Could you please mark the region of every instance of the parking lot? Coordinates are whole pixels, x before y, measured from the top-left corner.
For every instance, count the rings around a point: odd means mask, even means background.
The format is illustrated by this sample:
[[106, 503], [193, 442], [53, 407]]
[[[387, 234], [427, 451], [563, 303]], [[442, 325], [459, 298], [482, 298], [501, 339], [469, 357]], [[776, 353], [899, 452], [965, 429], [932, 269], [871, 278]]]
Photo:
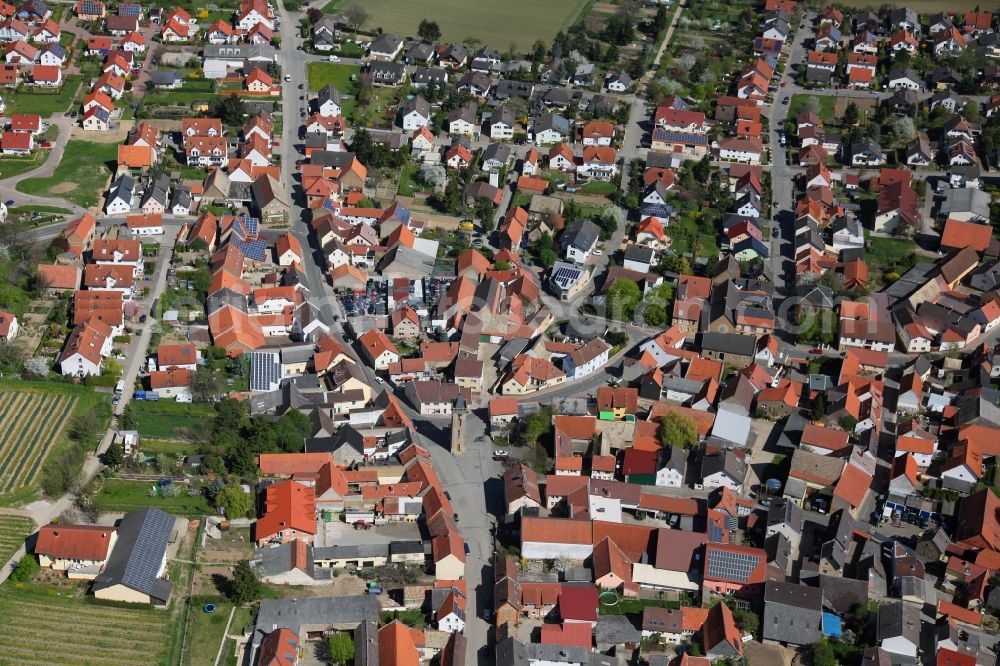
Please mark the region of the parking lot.
[[451, 280], [429, 277], [419, 280], [391, 281], [379, 279], [370, 279], [363, 290], [345, 289], [338, 289], [337, 294], [346, 317], [369, 316], [383, 316], [403, 302], [408, 302], [415, 307], [432, 309], [450, 286]]
[[370, 544], [387, 544], [394, 541], [412, 541], [421, 539], [420, 530], [416, 523], [406, 522], [395, 522], [384, 525], [377, 525], [369, 529], [355, 529], [354, 526], [337, 520], [327, 522], [320, 516], [317, 520], [317, 531], [314, 542], [315, 547]]

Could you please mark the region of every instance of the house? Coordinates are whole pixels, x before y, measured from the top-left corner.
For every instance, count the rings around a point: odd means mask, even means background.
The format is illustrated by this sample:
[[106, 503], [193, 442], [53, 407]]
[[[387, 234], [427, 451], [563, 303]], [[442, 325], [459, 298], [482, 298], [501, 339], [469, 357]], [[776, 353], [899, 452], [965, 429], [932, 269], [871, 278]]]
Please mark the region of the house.
[[612, 348], [602, 338], [594, 338], [563, 358], [563, 371], [568, 379], [580, 379], [591, 374], [606, 363], [610, 352]]
[[687, 470], [687, 451], [679, 446], [661, 447], [657, 453], [655, 480], [655, 486], [680, 488], [684, 486]]
[[397, 363], [400, 358], [397, 348], [385, 334], [375, 329], [371, 329], [358, 338], [363, 354], [374, 369], [379, 370], [386, 370], [390, 363]]
[[512, 157], [512, 151], [509, 145], [496, 143], [490, 143], [482, 153], [482, 170], [488, 172], [497, 172], [506, 167], [510, 164]]
[[0, 311], [0, 338], [6, 342], [10, 342], [17, 336], [19, 329], [18, 321], [16, 316], [6, 312]]
[[609, 71], [605, 78], [604, 85], [609, 92], [622, 93], [626, 92], [633, 84], [632, 78], [626, 73], [619, 70]]
[[891, 233], [901, 227], [906, 228], [915, 228], [920, 223], [921, 215], [918, 194], [904, 181], [896, 181], [880, 189], [874, 224], [875, 231]]
[[81, 377], [101, 374], [101, 366], [103, 358], [110, 355], [112, 346], [112, 328], [98, 319], [92, 319], [75, 326], [69, 337], [59, 357], [60, 372], [64, 376], [74, 376]]
[[544, 112], [533, 120], [532, 125], [532, 130], [534, 137], [535, 144], [541, 146], [549, 145], [566, 140], [570, 135], [570, 125], [568, 120], [563, 116], [549, 112]]
[[600, 237], [600, 228], [590, 220], [583, 220], [571, 224], [560, 237], [560, 247], [566, 259], [579, 263], [585, 263], [594, 249]]
[[254, 539], [258, 546], [274, 543], [284, 543], [297, 539], [310, 544], [316, 532], [316, 508], [314, 488], [292, 480], [287, 480], [268, 486], [264, 491], [264, 515], [254, 523]]
[[407, 71], [405, 65], [400, 63], [377, 61], [374, 60], [369, 63], [368, 73], [374, 84], [385, 86], [395, 86], [400, 84], [405, 80]]
[[729, 607], [723, 602], [715, 605], [709, 611], [702, 629], [702, 639], [705, 655], [712, 660], [723, 658], [727, 659], [738, 658], [743, 654], [743, 644], [741, 636]]
[[576, 172], [583, 177], [597, 180], [606, 181], [613, 179], [618, 174], [617, 151], [609, 146], [584, 146], [582, 163]]
[[514, 133], [515, 125], [514, 113], [507, 105], [501, 105], [492, 111], [489, 116], [486, 126], [486, 132], [492, 140], [508, 140], [512, 138]]
[[273, 78], [265, 71], [259, 67], [254, 67], [244, 80], [244, 87], [248, 92], [262, 94], [276, 94], [277, 90], [275, 86]]
[[873, 140], [867, 138], [850, 144], [847, 148], [847, 161], [852, 166], [858, 167], [863, 166], [880, 166], [884, 164], [886, 159], [885, 154], [879, 144]]
[[[474, 102], [470, 102], [454, 110], [447, 117], [448, 129], [449, 135], [461, 135], [471, 137], [477, 133], [479, 126], [477, 121], [478, 117], [478, 107]], [[505, 133], [508, 128], [511, 136], [513, 131], [513, 124], [504, 127]], [[492, 126], [491, 129], [491, 138], [501, 138], [492, 136]], [[512, 124], [512, 115], [509, 119]]]
[[763, 639], [793, 646], [814, 644], [823, 638], [822, 615], [822, 592], [819, 588], [787, 582], [769, 581], [764, 585], [764, 610], [761, 629]]
[[706, 488], [727, 488], [735, 492], [741, 492], [746, 474], [747, 466], [744, 460], [737, 454], [729, 450], [713, 450], [702, 455], [700, 473], [701, 485]]
[[727, 138], [719, 140], [719, 159], [722, 160], [739, 162], [751, 164], [759, 164], [764, 150], [762, 141], [758, 138], [754, 137], [741, 138], [737, 137], [735, 138]]
[[925, 133], [920, 133], [907, 144], [906, 153], [906, 164], [911, 167], [924, 166], [929, 166], [934, 158], [934, 153], [931, 148], [928, 138]]
[[167, 545], [174, 537], [174, 517], [155, 508], [148, 507], [125, 514], [116, 528], [117, 538], [103, 570], [93, 580], [91, 590], [96, 598], [111, 601], [167, 606], [173, 585], [163, 578], [167, 563]]
[[471, 402], [471, 390], [453, 383], [431, 380], [414, 380], [404, 385], [404, 392], [407, 398], [421, 415], [451, 415], [454, 406], [460, 401], [467, 403]]
[[615, 136], [615, 127], [609, 122], [601, 120], [591, 120], [584, 124], [580, 132], [583, 145], [588, 146], [610, 146]]
[[893, 655], [911, 659], [915, 658], [920, 645], [921, 625], [920, 606], [900, 601], [892, 601], [879, 607], [877, 623], [877, 640], [881, 649]]
[[35, 541], [34, 552], [38, 559], [41, 567], [66, 572], [68, 577], [76, 579], [93, 579], [104, 567], [117, 539], [117, 530], [113, 527], [97, 525], [65, 525], [49, 524], [39, 530]]
[[550, 148], [548, 154], [548, 164], [550, 169], [567, 172], [576, 170], [576, 160], [571, 148], [566, 143], [559, 143]]
[[12, 155], [25, 156], [30, 155], [34, 147], [33, 138], [32, 134], [8, 131], [4, 131], [0, 140], [0, 150], [5, 155]]
[[400, 107], [399, 113], [400, 125], [404, 131], [411, 132], [427, 126], [430, 121], [430, 106], [427, 100], [421, 95], [416, 95], [406, 100]]
[[395, 60], [402, 50], [403, 44], [403, 40], [397, 36], [387, 33], [383, 33], [373, 40], [368, 48], [368, 55], [372, 60], [391, 61]]

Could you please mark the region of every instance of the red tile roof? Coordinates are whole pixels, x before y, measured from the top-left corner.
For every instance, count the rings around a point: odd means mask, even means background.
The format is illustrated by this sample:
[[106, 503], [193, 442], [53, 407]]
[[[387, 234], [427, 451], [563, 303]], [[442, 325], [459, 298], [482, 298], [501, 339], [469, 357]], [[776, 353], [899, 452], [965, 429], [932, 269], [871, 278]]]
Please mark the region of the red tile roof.
[[255, 524], [255, 537], [258, 541], [266, 539], [284, 530], [292, 529], [308, 534], [316, 534], [315, 500], [314, 489], [300, 483], [289, 480], [269, 486], [265, 492], [265, 513]]
[[49, 524], [39, 530], [34, 550], [36, 554], [48, 556], [55, 559], [102, 561], [107, 558], [115, 528], [96, 525], [63, 525]]

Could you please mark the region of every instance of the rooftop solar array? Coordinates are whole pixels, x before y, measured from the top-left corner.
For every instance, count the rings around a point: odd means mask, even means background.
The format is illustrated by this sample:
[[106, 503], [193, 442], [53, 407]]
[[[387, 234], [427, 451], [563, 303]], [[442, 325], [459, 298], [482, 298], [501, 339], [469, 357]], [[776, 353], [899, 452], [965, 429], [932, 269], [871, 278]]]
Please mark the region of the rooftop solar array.
[[279, 352], [273, 351], [252, 351], [250, 355], [251, 367], [250, 390], [263, 392], [276, 390], [280, 384], [281, 376], [281, 365], [279, 359]]
[[257, 238], [259, 226], [259, 219], [247, 216], [243, 216], [236, 219], [233, 225], [233, 231], [239, 240], [248, 241], [254, 240]]
[[162, 564], [166, 545], [174, 526], [175, 518], [161, 511], [151, 510], [145, 512], [135, 545], [125, 567], [121, 580], [126, 585], [138, 590], [149, 591], [156, 581]]
[[706, 575], [710, 578], [720, 580], [729, 580], [737, 582], [746, 582], [760, 563], [760, 556], [743, 552], [737, 552], [726, 550], [708, 549]]
[[241, 241], [237, 240], [234, 244], [241, 254], [247, 258], [255, 261], [262, 262], [266, 259], [267, 242], [263, 240]]

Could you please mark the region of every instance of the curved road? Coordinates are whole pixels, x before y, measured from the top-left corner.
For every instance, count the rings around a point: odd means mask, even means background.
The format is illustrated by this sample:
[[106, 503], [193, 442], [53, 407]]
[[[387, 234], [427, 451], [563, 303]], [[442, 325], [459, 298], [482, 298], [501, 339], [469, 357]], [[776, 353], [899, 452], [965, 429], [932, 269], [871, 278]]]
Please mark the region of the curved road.
[[55, 114], [47, 121], [50, 125], [59, 127], [59, 133], [44, 163], [37, 168], [27, 172], [6, 178], [0, 178], [0, 200], [14, 200], [16, 205], [42, 205], [63, 207], [77, 214], [84, 212], [83, 208], [74, 203], [59, 197], [42, 197], [23, 193], [16, 190], [16, 186], [22, 181], [31, 178], [47, 178], [53, 176], [62, 158], [71, 135], [71, 131], [75, 123], [75, 119], [66, 117], [61, 114]]

